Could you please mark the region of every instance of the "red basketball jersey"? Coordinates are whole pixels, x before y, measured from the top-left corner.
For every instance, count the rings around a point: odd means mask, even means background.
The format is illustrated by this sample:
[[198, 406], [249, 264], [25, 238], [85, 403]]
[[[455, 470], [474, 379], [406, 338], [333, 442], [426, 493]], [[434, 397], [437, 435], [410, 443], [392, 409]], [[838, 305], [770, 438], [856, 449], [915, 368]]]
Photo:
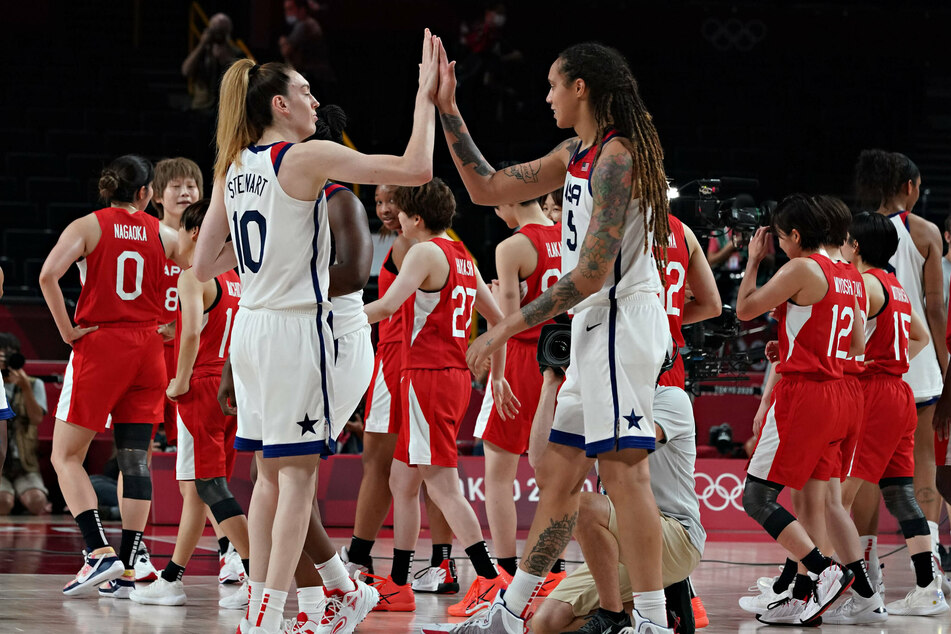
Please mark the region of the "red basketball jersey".
[[[193, 366], [192, 379], [214, 376], [220, 377], [225, 359], [229, 356], [231, 333], [241, 294], [240, 278], [236, 271], [230, 270], [215, 277], [217, 296], [213, 304], [204, 314], [197, 355]], [[181, 315], [180, 310], [176, 317], [175, 355], [177, 360], [181, 339]]]
[[661, 296], [668, 318], [670, 331], [674, 342], [678, 347], [682, 347], [686, 344], [682, 333], [683, 315], [686, 292], [686, 277], [690, 255], [686, 241], [684, 227], [681, 221], [670, 214], [669, 219], [669, 238], [667, 252], [667, 262], [665, 266], [665, 289]]
[[843, 375], [842, 362], [848, 355], [851, 334], [855, 320], [854, 307], [857, 290], [854, 281], [840, 272], [835, 264], [825, 254], [814, 254], [809, 257], [819, 265], [828, 284], [828, 290], [820, 301], [812, 305], [800, 306], [788, 301], [778, 306], [780, 359], [777, 370], [780, 374], [797, 374], [813, 380], [841, 379]]
[[867, 374], [888, 374], [898, 376], [904, 375], [909, 369], [908, 347], [912, 308], [909, 297], [899, 283], [894, 274], [873, 268], [867, 271], [882, 284], [885, 300], [882, 308], [877, 315], [870, 317], [866, 325], [866, 349], [865, 353], [866, 369]]
[[181, 269], [173, 260], [167, 259], [164, 266], [163, 290], [161, 298], [163, 306], [163, 314], [160, 318], [160, 323], [169, 323], [177, 319], [179, 305], [177, 284]]
[[430, 241], [443, 251], [449, 263], [449, 274], [445, 285], [440, 291], [429, 291], [417, 290], [403, 320], [406, 346], [404, 350], [403, 369], [428, 369], [467, 368], [466, 359], [467, 342], [476, 292], [475, 265], [462, 243], [442, 238], [435, 238]]
[[[378, 328], [378, 345], [403, 342], [402, 314], [410, 299], [389, 317], [380, 321]], [[378, 276], [378, 297], [382, 298], [395, 279], [398, 273], [392, 257], [392, 246], [385, 257]]]
[[[865, 316], [866, 297], [865, 288], [861, 273], [851, 264], [847, 262], [841, 261], [834, 263], [841, 275], [846, 276], [853, 281], [860, 314], [864, 322], [866, 315]], [[843, 368], [845, 374], [859, 375], [865, 371], [864, 356], [854, 357], [849, 356], [842, 360]]]
[[[519, 305], [524, 306], [538, 297], [559, 279], [561, 275], [561, 224], [556, 224], [549, 226], [534, 224], [529, 224], [520, 228], [517, 233], [521, 234], [530, 240], [537, 253], [537, 264], [534, 271], [524, 281], [526, 288], [526, 292]], [[537, 342], [543, 325], [554, 323], [553, 319], [516, 334], [513, 339], [529, 342]]]
[[162, 313], [161, 302], [166, 256], [159, 234], [159, 221], [150, 214], [117, 208], [106, 208], [94, 212], [101, 230], [101, 237], [95, 249], [81, 263], [83, 285], [75, 314], [76, 323], [81, 326], [138, 324], [143, 325], [157, 323]]

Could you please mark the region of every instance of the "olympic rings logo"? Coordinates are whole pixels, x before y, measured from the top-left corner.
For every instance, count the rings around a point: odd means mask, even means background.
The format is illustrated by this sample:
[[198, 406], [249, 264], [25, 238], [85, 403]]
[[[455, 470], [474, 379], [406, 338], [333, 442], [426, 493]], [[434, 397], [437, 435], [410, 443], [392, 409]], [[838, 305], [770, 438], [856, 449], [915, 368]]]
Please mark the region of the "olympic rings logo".
[[[695, 472], [695, 480], [698, 499], [709, 509], [713, 511], [725, 511], [731, 504], [737, 511], [745, 511], [741, 502], [744, 488], [743, 483], [739, 477], [732, 473], [721, 473], [714, 479], [705, 473]], [[702, 480], [705, 484], [701, 485]]]
[[743, 52], [747, 52], [766, 37], [768, 30], [764, 22], [758, 19], [754, 19], [747, 22], [743, 22], [735, 17], [722, 21], [715, 18], [707, 18], [701, 26], [701, 32], [704, 38], [720, 51], [727, 51], [733, 49]]

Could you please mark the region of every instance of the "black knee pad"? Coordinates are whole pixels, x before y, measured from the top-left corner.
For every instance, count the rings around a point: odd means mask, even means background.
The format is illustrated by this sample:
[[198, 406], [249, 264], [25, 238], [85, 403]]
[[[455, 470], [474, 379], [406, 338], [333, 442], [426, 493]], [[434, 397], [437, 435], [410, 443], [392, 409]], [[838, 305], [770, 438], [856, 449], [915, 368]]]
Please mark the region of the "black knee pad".
[[151, 478], [147, 476], [131, 476], [123, 474], [123, 498], [139, 500], [152, 500], [152, 487]]
[[152, 436], [152, 425], [147, 423], [121, 423], [115, 425], [114, 434], [117, 450], [117, 462], [123, 477], [123, 497], [128, 499], [151, 500], [152, 494], [150, 471], [148, 464], [148, 449]]
[[886, 507], [891, 514], [897, 519], [903, 535], [907, 539], [919, 536], [930, 535], [930, 530], [926, 519], [915, 497], [912, 478], [890, 478], [881, 480], [880, 486]]
[[218, 524], [237, 515], [242, 515], [243, 511], [231, 492], [224, 477], [219, 477], [208, 479], [199, 479], [194, 482], [199, 496], [209, 507]]
[[795, 521], [794, 517], [776, 501], [783, 486], [748, 475], [743, 494], [743, 506], [748, 515], [760, 524], [770, 536], [776, 539], [788, 525]]

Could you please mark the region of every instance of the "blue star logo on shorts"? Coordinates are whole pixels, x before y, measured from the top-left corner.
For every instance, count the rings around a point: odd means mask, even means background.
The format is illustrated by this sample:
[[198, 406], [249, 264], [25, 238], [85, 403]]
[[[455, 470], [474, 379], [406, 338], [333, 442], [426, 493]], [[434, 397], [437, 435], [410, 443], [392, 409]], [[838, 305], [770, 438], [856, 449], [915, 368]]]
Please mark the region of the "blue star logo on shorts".
[[642, 429], [638, 422], [642, 417], [636, 415], [632, 408], [630, 415], [625, 416], [621, 417], [628, 421], [628, 429], [635, 427], [638, 429]]
[[296, 425], [297, 424], [302, 428], [301, 435], [304, 436], [308, 432], [316, 435], [316, 432], [313, 426], [320, 421], [314, 420], [309, 419], [309, 416], [306, 412], [303, 421], [297, 421]]

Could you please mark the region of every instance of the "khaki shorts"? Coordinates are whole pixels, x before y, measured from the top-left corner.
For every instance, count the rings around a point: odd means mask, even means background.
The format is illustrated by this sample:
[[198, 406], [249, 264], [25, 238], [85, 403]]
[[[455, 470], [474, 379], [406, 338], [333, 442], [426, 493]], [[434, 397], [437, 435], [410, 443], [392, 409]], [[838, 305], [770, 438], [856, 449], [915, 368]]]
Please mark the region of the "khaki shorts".
[[[682, 581], [690, 575], [700, 562], [701, 554], [691, 542], [684, 527], [676, 520], [661, 514], [663, 548], [662, 561], [663, 587]], [[548, 598], [570, 604], [576, 617], [587, 615], [599, 607], [599, 598], [592, 574], [586, 564], [582, 564], [557, 585]], [[632, 599], [632, 590], [627, 570], [623, 564], [618, 564], [618, 570], [620, 591], [623, 603], [630, 603]], [[615, 509], [610, 505], [609, 530], [617, 539], [618, 533]]]
[[33, 489], [37, 489], [44, 493], [44, 495], [48, 495], [48, 491], [43, 482], [41, 475], [35, 472], [28, 472], [19, 476], [12, 482], [5, 477], [0, 478], [0, 492], [5, 492], [18, 497], [22, 496], [26, 491]]

